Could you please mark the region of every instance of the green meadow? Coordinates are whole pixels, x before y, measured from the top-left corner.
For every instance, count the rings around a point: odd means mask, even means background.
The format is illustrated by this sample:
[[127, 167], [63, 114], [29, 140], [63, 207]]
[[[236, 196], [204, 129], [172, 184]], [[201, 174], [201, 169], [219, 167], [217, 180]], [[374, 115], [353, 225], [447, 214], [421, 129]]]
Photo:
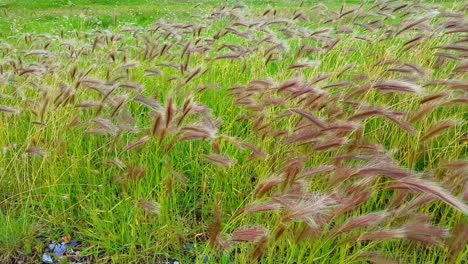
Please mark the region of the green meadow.
[[[40, 263], [47, 256], [56, 263], [263, 263], [464, 263], [468, 257], [468, 170], [467, 45], [466, 4], [462, 1], [257, 1], [215, 1], [85, 0], [81, 1], [35, 0], [0, 0], [0, 263]], [[68, 248], [59, 255], [53, 246], [62, 243]]]

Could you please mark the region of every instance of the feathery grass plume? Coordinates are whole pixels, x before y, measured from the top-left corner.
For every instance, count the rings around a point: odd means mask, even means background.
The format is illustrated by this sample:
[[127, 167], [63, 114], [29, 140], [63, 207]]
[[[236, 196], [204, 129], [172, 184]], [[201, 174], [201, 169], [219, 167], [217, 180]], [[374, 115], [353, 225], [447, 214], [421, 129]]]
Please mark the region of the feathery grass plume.
[[305, 223], [313, 229], [317, 229], [328, 221], [331, 215], [333, 209], [336, 205], [337, 201], [329, 196], [321, 195], [307, 194], [291, 195], [286, 194], [279, 196], [273, 196], [272, 200], [279, 203], [284, 206], [288, 213], [284, 216], [283, 221], [287, 222], [292, 221], [301, 221]]
[[271, 62], [275, 60], [273, 56], [277, 53], [273, 53], [273, 52], [269, 54], [268, 54], [265, 61], [264, 65], [266, 66]]
[[162, 75], [162, 74], [159, 70], [153, 69], [147, 69], [144, 71], [144, 75], [145, 77], [158, 76]]
[[45, 115], [50, 99], [49, 97], [46, 97], [44, 100], [43, 104], [40, 111], [39, 116], [41, 122], [44, 122], [44, 119]]
[[231, 241], [240, 242], [252, 242], [257, 240], [260, 238], [265, 236], [266, 234], [265, 230], [256, 228], [246, 228], [248, 229], [243, 229], [234, 231], [232, 234]]
[[216, 200], [213, 215], [213, 221], [208, 225], [207, 234], [209, 239], [209, 243], [211, 247], [217, 249], [222, 250], [226, 249], [230, 246], [228, 241], [221, 237], [222, 225], [222, 220], [221, 204], [219, 200]]
[[262, 236], [254, 245], [252, 250], [251, 251], [250, 258], [252, 262], [259, 262], [264, 253], [266, 247], [268, 242], [268, 237], [266, 236]]
[[[451, 28], [454, 28], [443, 33], [445, 34], [443, 35], [448, 34], [461, 33], [465, 33], [468, 32], [468, 27], [467, 27], [464, 25], [458, 25], [454, 26], [452, 25], [453, 27]], [[450, 23], [449, 21], [448, 25]]]
[[142, 166], [130, 166], [132, 167], [128, 167], [126, 172], [122, 175], [115, 177], [115, 180], [120, 183], [126, 183], [129, 181], [136, 181], [140, 180], [145, 176], [146, 172], [146, 168]]
[[[354, 9], [351, 9], [345, 12], [340, 12], [340, 16], [339, 14], [338, 19], [344, 18], [343, 17], [348, 15], [356, 11], [357, 10], [359, 9], [355, 8], [352, 8]], [[343, 6], [342, 7], [343, 9]]]
[[100, 117], [97, 118], [92, 121], [98, 126], [102, 128], [107, 130], [112, 133], [116, 133], [117, 132], [119, 128], [112, 123], [112, 121], [106, 118]]
[[209, 85], [203, 85], [198, 87], [194, 89], [194, 92], [201, 92], [205, 91], [209, 89], [215, 90], [219, 90], [222, 88], [219, 85], [215, 84], [211, 84]]
[[360, 141], [362, 141], [362, 137], [360, 134], [359, 129], [357, 134], [356, 139], [348, 144], [349, 145], [348, 150], [351, 151], [360, 151], [368, 153], [377, 154], [381, 154], [385, 152], [385, 150], [383, 146], [378, 144], [374, 144], [364, 143], [366, 142], [361, 143]]
[[404, 205], [405, 201], [406, 203], [410, 193], [410, 192], [406, 190], [400, 190], [396, 192], [395, 192], [389, 205], [388, 208], [399, 208]]
[[402, 120], [397, 119], [394, 115], [393, 113], [384, 112], [383, 115], [398, 126], [401, 129], [405, 131], [411, 135], [415, 136], [416, 135], [416, 131], [413, 128], [411, 124]]
[[365, 233], [358, 237], [358, 241], [378, 241], [394, 239], [406, 239], [430, 245], [440, 245], [442, 239], [447, 238], [449, 235], [448, 230], [425, 224], [422, 225], [418, 223], [419, 224], [412, 224], [406, 225], [400, 228], [393, 229], [385, 231], [380, 231]]
[[174, 114], [173, 99], [171, 98], [169, 98], [166, 109], [166, 118], [165, 127], [168, 128], [169, 128], [171, 122], [173, 118]]
[[440, 69], [444, 64], [450, 60], [457, 61], [458, 59], [458, 57], [450, 53], [442, 52], [438, 52], [433, 55], [437, 57], [437, 59], [434, 66], [435, 69]]
[[242, 51], [242, 52], [237, 53], [233, 53], [223, 54], [219, 55], [213, 59], [213, 61], [225, 59], [232, 59], [230, 60], [238, 59], [242, 59], [245, 55], [246, 53]]
[[325, 80], [331, 77], [333, 75], [329, 74], [321, 74], [323, 75], [319, 75], [314, 79], [310, 82], [310, 85], [312, 85]]
[[[354, 89], [347, 93], [344, 97], [345, 100], [348, 100], [352, 98], [353, 97], [366, 94], [366, 92], [370, 90], [372, 88], [368, 85], [363, 85]], [[367, 78], [366, 76], [365, 78]]]
[[360, 125], [356, 123], [352, 122], [347, 122], [349, 123], [337, 124], [330, 124], [325, 128], [320, 130], [320, 132], [333, 132], [331, 131], [340, 132], [351, 132], [356, 130], [360, 128]]
[[418, 43], [422, 41], [426, 36], [424, 35], [419, 35], [405, 42], [403, 45], [405, 48], [410, 45], [415, 45], [413, 44]]
[[288, 159], [284, 162], [284, 166], [282, 169], [285, 180], [285, 183], [291, 185], [296, 182], [296, 177], [300, 172], [302, 170], [302, 166], [306, 160], [306, 157], [294, 157], [289, 159]]
[[210, 139], [215, 139], [217, 130], [208, 127], [202, 126], [186, 126], [181, 128], [177, 135], [178, 135], [181, 141], [201, 140]]
[[266, 201], [268, 202], [249, 205], [248, 205], [245, 210], [245, 213], [268, 212], [275, 211], [282, 209], [284, 207], [280, 204], [275, 202], [270, 201]]
[[294, 78], [289, 80], [288, 80], [283, 83], [276, 88], [278, 93], [282, 92], [283, 91], [289, 90], [294, 87], [299, 87], [302, 83], [302, 79], [298, 78]]
[[177, 88], [181, 88], [186, 85], [192, 80], [196, 77], [202, 74], [208, 70], [201, 71], [203, 70], [201, 69], [203, 68], [199, 67], [196, 69], [188, 75], [184, 81], [179, 85], [178, 86]]
[[351, 82], [345, 81], [342, 82], [334, 83], [326, 85], [320, 88], [325, 89], [339, 87], [343, 87], [351, 85]]
[[402, 120], [397, 119], [396, 116], [397, 113], [377, 108], [370, 108], [354, 115], [348, 118], [349, 121], [364, 119], [375, 116], [381, 116], [385, 117], [394, 123], [400, 128], [412, 135], [416, 135], [416, 131], [412, 128], [411, 124], [408, 123]]
[[132, 83], [128, 82], [126, 83], [120, 83], [117, 85], [118, 87], [130, 89], [135, 91], [139, 93], [141, 93], [145, 90], [144, 89], [141, 85], [137, 83]]
[[322, 48], [325, 54], [326, 53], [327, 53], [335, 47], [341, 40], [340, 38], [336, 38], [336, 39], [332, 41], [326, 45]]
[[128, 100], [127, 96], [121, 96], [123, 97], [119, 97], [114, 100], [115, 104], [115, 107], [111, 114], [111, 117], [114, 117], [123, 107], [127, 101]]
[[2, 148], [2, 152], [0, 152], [4, 155], [3, 156], [7, 155], [7, 153], [11, 151], [18, 146], [15, 144], [13, 144], [8, 146], [3, 146]]
[[41, 69], [33, 68], [22, 68], [20, 69], [19, 70], [19, 76], [25, 75], [26, 74], [30, 74], [39, 75], [43, 72], [42, 71]]
[[162, 115], [160, 113], [156, 113], [152, 127], [151, 132], [151, 133], [153, 136], [157, 136], [161, 132], [162, 128], [162, 123], [163, 123], [162, 119]]
[[375, 84], [373, 87], [381, 91], [386, 92], [393, 92], [408, 93], [412, 93], [421, 94], [423, 90], [421, 89], [423, 88], [415, 84], [404, 81], [394, 80], [388, 80], [390, 81], [385, 81]]
[[444, 131], [445, 130], [456, 126], [457, 125], [455, 121], [450, 120], [446, 120], [435, 124], [433, 124], [421, 138], [421, 142], [428, 140], [438, 135]]
[[149, 213], [152, 213], [158, 215], [160, 214], [161, 206], [158, 204], [154, 202], [146, 200], [139, 200], [137, 203], [137, 205], [145, 211]]
[[463, 192], [463, 199], [464, 201], [468, 201], [468, 182], [466, 183], [465, 184]]
[[404, 66], [408, 68], [413, 72], [417, 74], [422, 77], [426, 75], [426, 72], [419, 66], [415, 64], [409, 63], [405, 63]]
[[447, 261], [447, 263], [458, 263], [457, 260], [458, 259], [462, 260], [464, 254], [463, 253], [464, 249], [466, 249], [466, 246], [468, 242], [468, 224], [464, 223], [457, 223], [452, 229], [452, 233], [453, 235], [449, 238], [448, 238], [446, 243], [449, 250], [449, 255]]
[[274, 240], [277, 241], [284, 233], [287, 229], [287, 226], [283, 224], [280, 224], [276, 229], [274, 233], [275, 233]]
[[454, 68], [453, 71], [455, 73], [467, 73], [468, 71], [468, 62], [464, 61], [466, 62], [461, 63]]
[[313, 176], [320, 174], [327, 174], [334, 171], [336, 168], [335, 166], [331, 165], [324, 165], [326, 166], [315, 167], [317, 168], [312, 168], [304, 170], [298, 175], [297, 179], [307, 178]]
[[468, 206], [461, 200], [457, 198], [451, 194], [446, 190], [434, 182], [414, 177], [407, 177], [403, 178], [397, 179], [395, 183], [391, 185], [391, 188], [398, 189], [404, 189], [416, 191], [425, 193], [433, 196], [453, 207], [466, 215], [468, 214]]
[[462, 160], [458, 160], [456, 161], [444, 162], [442, 166], [442, 168], [449, 169], [463, 169], [468, 168], [468, 161]]
[[83, 133], [87, 135], [105, 135], [111, 133], [106, 129], [90, 129], [83, 132]]
[[319, 35], [330, 32], [331, 30], [327, 28], [327, 29], [318, 30], [311, 33], [310, 33], [309, 37], [313, 37], [314, 36]]
[[379, 116], [383, 115], [383, 111], [382, 109], [374, 108], [375, 109], [370, 109], [362, 111], [349, 117], [348, 120], [352, 121], [355, 120], [359, 120], [364, 119], [375, 116]]
[[[124, 202], [119, 210], [134, 205], [142, 210], [144, 225], [134, 225], [136, 233], [147, 233], [160, 211], [148, 182], [134, 183], [152, 169], [163, 167], [163, 179], [157, 189], [163, 188], [182, 204], [164, 202], [175, 215], [195, 214], [169, 223], [167, 217], [157, 220], [168, 229], [155, 230], [157, 235], [177, 230], [189, 230], [187, 234], [169, 234], [173, 239], [154, 247], [155, 251], [173, 250], [195, 237], [198, 244], [210, 244], [215, 250], [202, 250], [213, 261], [240, 260], [255, 262], [320, 261], [391, 262], [385, 255], [417, 260], [463, 261], [466, 232], [453, 230], [460, 235], [449, 245], [458, 257], [449, 257], [449, 249], [411, 248], [415, 252], [398, 253], [400, 242], [387, 242], [380, 248], [383, 254], [368, 252], [384, 234], [373, 231], [397, 231], [403, 239], [432, 242], [429, 234], [444, 236], [429, 227], [417, 229], [418, 225], [457, 224], [459, 213], [444, 205], [431, 212], [429, 203], [440, 199], [435, 193], [445, 197], [446, 202], [456, 203], [424, 182], [418, 188], [403, 182], [419, 175], [398, 165], [403, 163], [422, 171], [433, 170], [422, 174], [440, 179], [447, 193], [468, 197], [463, 168], [444, 168], [439, 159], [460, 160], [468, 136], [458, 128], [454, 139], [427, 134], [421, 120], [426, 119], [431, 133], [439, 115], [456, 120], [467, 101], [465, 47], [468, 42], [464, 5], [456, 6], [460, 11], [435, 14], [446, 8], [417, 3], [407, 4], [392, 0], [383, 1], [350, 9], [343, 5], [335, 12], [322, 5], [308, 9], [304, 0], [297, 6], [268, 10], [262, 18], [257, 7], [245, 12], [241, 11], [242, 4], [232, 5], [224, 4], [205, 16], [203, 8], [192, 10], [193, 16], [205, 25], [157, 21], [151, 28], [124, 28], [116, 34], [109, 30], [79, 31], [66, 37], [63, 29], [60, 40], [32, 33], [16, 40], [15, 31], [5, 40], [15, 46], [0, 44], [0, 91], [0, 103], [8, 108], [0, 108], [0, 143], [8, 153], [0, 162], [0, 181], [8, 191], [4, 195], [14, 198], [1, 203], [0, 207], [18, 214], [30, 205], [30, 195], [21, 195], [30, 189], [37, 203], [64, 188], [34, 190], [34, 181], [21, 180], [31, 172], [46, 177], [48, 182], [73, 180], [83, 164], [85, 170], [117, 172], [113, 181], [131, 185], [117, 187], [130, 195], [141, 196], [129, 204]], [[202, 153], [211, 147], [211, 154], [200, 157], [224, 169], [235, 162], [246, 161], [231, 169], [248, 175], [246, 181], [236, 180], [234, 193], [225, 193], [229, 212], [241, 203], [251, 202], [231, 215], [227, 227], [232, 233], [232, 237], [224, 237], [219, 199], [208, 200], [224, 186], [218, 182], [209, 183], [206, 193], [206, 179], [199, 179], [178, 191], [187, 181], [161, 162], [167, 150], [174, 150], [166, 159], [196, 174], [204, 167], [186, 168], [184, 161], [190, 153]], [[16, 159], [25, 156], [20, 147], [11, 148], [12, 141], [34, 141], [25, 147], [57, 147], [52, 153], [62, 153], [64, 164], [52, 165], [54, 159], [40, 161]], [[132, 232], [123, 232], [120, 237], [127, 260], [151, 258], [148, 243], [142, 243], [141, 250], [133, 251]], [[418, 138], [403, 133], [375, 135], [395, 126], [412, 134], [422, 127], [418, 135], [445, 141], [418, 146]], [[160, 141], [156, 152], [142, 158], [131, 150], [152, 145], [150, 137]], [[193, 95], [204, 101], [227, 120], [223, 127], [206, 106], [193, 102]], [[271, 243], [267, 229], [235, 226], [261, 220], [270, 226], [273, 234]], [[342, 246], [336, 240], [367, 232], [368, 242], [351, 241]], [[405, 85], [384, 85], [395, 81], [378, 77], [383, 74], [400, 75]], [[204, 223], [203, 216], [209, 206], [219, 208], [212, 220]], [[246, 83], [226, 90], [203, 91], [237, 81]], [[49, 210], [32, 212], [37, 219], [60, 208], [47, 208], [48, 203], [38, 207]], [[101, 244], [97, 253], [105, 257], [113, 245], [110, 241]], [[311, 30], [306, 21], [328, 23], [330, 27]], [[110, 195], [103, 205], [123, 197], [108, 189], [101, 194]], [[68, 167], [69, 178], [45, 174]], [[294, 247], [293, 243], [313, 235], [319, 240]], [[253, 242], [249, 245], [236, 245], [232, 252], [219, 252], [215, 249], [226, 249], [235, 242]], [[149, 86], [162, 86], [157, 92], [165, 101], [149, 95]], [[245, 137], [251, 144], [217, 133], [221, 129], [224, 133]], [[396, 161], [385, 157], [388, 147], [394, 147]], [[275, 76], [270, 80], [249, 80], [250, 76]], [[181, 198], [184, 189], [204, 190]], [[397, 191], [395, 204], [387, 205], [387, 197]], [[420, 82], [435, 86], [420, 94]], [[63, 120], [81, 131], [60, 128]], [[201, 74], [211, 64], [218, 66], [207, 76]], [[112, 224], [98, 221], [103, 230], [115, 228]], [[83, 9], [84, 20], [94, 19], [88, 9]], [[399, 225], [386, 230], [375, 229], [388, 223]], [[222, 156], [225, 147], [233, 154], [232, 159]], [[10, 246], [11, 255], [18, 256], [15, 244]], [[82, 136], [81, 129], [87, 134], [106, 135], [98, 137]], [[13, 118], [1, 113], [21, 112]], [[349, 64], [357, 55], [365, 59], [360, 61]], [[438, 81], [432, 77], [447, 75], [446, 80]], [[81, 188], [71, 188], [71, 194], [82, 192]], [[310, 58], [318, 59], [322, 64], [318, 67]], [[97, 232], [94, 238], [100, 239], [105, 232]], [[92, 179], [92, 175], [82, 175], [81, 180]], [[419, 215], [425, 210], [433, 219]], [[15, 189], [15, 181], [26, 185]], [[89, 244], [89, 237], [85, 234], [83, 243]], [[240, 109], [227, 109], [234, 103]], [[95, 167], [88, 162], [89, 158], [96, 161]], [[135, 184], [139, 185], [137, 190], [128, 189]], [[31, 49], [43, 49], [37, 55]], [[219, 84], [203, 84], [215, 80]], [[420, 15], [429, 19], [418, 21]], [[322, 194], [310, 194], [312, 189]], [[272, 254], [262, 259], [262, 253]]]
[[182, 123], [183, 121], [188, 115], [192, 109], [192, 100], [193, 99], [190, 98], [186, 99], [183, 105], [182, 109], [182, 113], [180, 117], [178, 119], [177, 123], [177, 127], [179, 127]]
[[141, 138], [131, 143], [130, 143], [123, 148], [123, 152], [131, 150], [144, 145], [145, 144], [150, 140], [150, 138], [149, 136], [145, 136]]
[[17, 114], [21, 111], [19, 109], [5, 106], [1, 105], [0, 106], [0, 112], [2, 112], [10, 114]]
[[413, 174], [411, 171], [405, 170], [384, 162], [380, 162], [373, 165], [359, 169], [357, 170], [356, 175], [365, 176], [365, 177], [370, 176], [374, 176], [383, 175], [389, 177], [393, 179], [402, 179], [413, 176]]
[[28, 52], [24, 54], [24, 57], [35, 56], [48, 56], [51, 54], [46, 50], [35, 50]]
[[274, 176], [270, 177], [266, 180], [259, 184], [256, 188], [254, 194], [255, 197], [259, 198], [263, 196], [275, 187], [283, 183], [284, 183], [284, 175], [276, 175], [278, 176]]
[[390, 213], [383, 211], [381, 212], [377, 212], [359, 216], [352, 218], [345, 223], [331, 231], [330, 236], [334, 237], [339, 235], [343, 233], [349, 232], [354, 229], [359, 228], [373, 226], [380, 223], [385, 220], [390, 216]]
[[117, 125], [121, 131], [127, 131], [133, 133], [138, 133], [139, 131], [136, 127], [135, 129], [136, 124], [136, 120], [134, 119], [132, 115], [127, 108], [123, 108], [121, 112], [115, 118], [117, 122]]
[[407, 45], [404, 46], [403, 51], [405, 52], [411, 49], [420, 45], [422, 45], [420, 44], [424, 42], [422, 40], [426, 39], [425, 38], [425, 37], [417, 41], [412, 42]]
[[145, 106], [146, 106], [154, 111], [159, 111], [163, 109], [161, 105], [155, 100], [154, 99], [145, 97], [141, 95], [139, 95], [134, 98], [134, 101], [140, 103]]
[[425, 86], [435, 85], [438, 86], [447, 86], [449, 89], [454, 90], [459, 90], [465, 92], [467, 92], [468, 90], [468, 82], [465, 80], [457, 80], [454, 79], [450, 80], [438, 80], [427, 83]]
[[[303, 241], [308, 239], [309, 240], [320, 237], [323, 232], [323, 228], [319, 227], [317, 228], [313, 228], [307, 225], [302, 225], [298, 231], [296, 231], [295, 237], [295, 241], [296, 243], [300, 243]], [[329, 222], [332, 220], [328, 219], [327, 222]]]
[[115, 68], [114, 71], [119, 71], [124, 70], [124, 71], [134, 68], [138, 67], [141, 64], [138, 62], [127, 62], [122, 65]]
[[119, 159], [115, 158], [115, 159], [105, 161], [109, 164], [111, 164], [120, 169], [123, 170], [126, 168], [126, 164], [122, 161]]
[[457, 142], [464, 143], [468, 143], [468, 136], [462, 136], [458, 138], [457, 141]]
[[325, 128], [325, 124], [318, 118], [315, 117], [311, 114], [303, 110], [299, 109], [288, 109], [291, 111], [300, 115], [310, 121], [315, 125], [320, 128]]
[[426, 96], [421, 99], [420, 102], [421, 105], [438, 99], [447, 97], [447, 92], [443, 91], [441, 92], [433, 93]]
[[468, 52], [468, 47], [467, 47], [464, 45], [459, 45], [454, 44], [450, 45], [440, 46], [435, 47], [435, 48], [447, 50], [451, 50], [463, 52]]
[[332, 175], [331, 179], [330, 180], [330, 184], [331, 186], [338, 183], [342, 181], [344, 181], [352, 177], [357, 175], [358, 169], [341, 167], [337, 167]]
[[205, 154], [201, 155], [205, 160], [217, 166], [227, 168], [232, 166], [236, 164], [236, 161], [225, 156], [217, 154], [212, 154], [208, 155]]
[[185, 55], [189, 50], [191, 43], [191, 41], [189, 40], [182, 50], [180, 57], [181, 58], [183, 58]]
[[338, 148], [344, 145], [346, 142], [344, 139], [340, 138], [336, 139], [334, 139], [316, 142], [313, 147], [312, 149], [315, 151], [327, 151], [331, 149]]
[[68, 123], [66, 127], [68, 128], [77, 126], [81, 120], [81, 116], [82, 115], [78, 114], [74, 116], [72, 120]]
[[458, 97], [450, 100], [444, 103], [443, 105], [447, 105], [468, 104], [468, 96], [460, 96], [462, 97]]
[[[411, 214], [419, 208], [424, 205], [434, 201], [436, 200], [436, 197], [432, 195], [423, 193], [423, 194], [403, 203], [403, 198], [400, 205], [397, 200], [391, 205], [396, 208], [397, 208], [394, 214], [395, 216], [402, 217], [407, 216]], [[406, 191], [406, 197], [410, 192], [410, 190], [406, 189], [398, 189], [401, 191]], [[394, 189], [392, 184], [389, 188], [390, 189]]]
[[344, 67], [343, 68], [341, 71], [336, 74], [336, 77], [339, 78], [346, 72], [351, 69], [355, 67], [357, 65], [353, 64], [349, 64]]
[[176, 70], [178, 70], [180, 67], [181, 66], [177, 64], [167, 63], [160, 63], [156, 65], [159, 66], [165, 67], [169, 68], [172, 68]]
[[[372, 192], [368, 186], [365, 186], [357, 184], [338, 193], [333, 195], [334, 198], [337, 202], [337, 206], [334, 210], [331, 217], [333, 219], [355, 209], [366, 202], [371, 198]], [[333, 185], [336, 185], [336, 180], [335, 182]]]
[[251, 151], [251, 156], [250, 154], [249, 159], [254, 159], [259, 158], [261, 159], [266, 157], [266, 153], [264, 152], [259, 148], [253, 145], [246, 142], [240, 142], [231, 138], [228, 138], [228, 139], [232, 144], [241, 149], [246, 149], [250, 151]]
[[411, 21], [406, 24], [403, 28], [396, 32], [395, 36], [397, 36], [406, 31], [415, 27], [432, 18], [431, 16], [426, 16], [428, 17], [423, 17], [414, 21]]
[[288, 67], [289, 70], [303, 69], [307, 68], [316, 67], [320, 66], [321, 62], [319, 61], [314, 61], [302, 60], [297, 63], [293, 64]]
[[48, 154], [47, 153], [45, 150], [44, 150], [40, 148], [36, 147], [30, 147], [25, 150], [25, 153], [29, 155], [43, 157]]
[[79, 82], [80, 82], [84, 79], [92, 72], [96, 69], [97, 65], [93, 64], [95, 65], [91, 65], [89, 69], [84, 72], [81, 72], [79, 75]]
[[297, 103], [301, 104], [300, 103], [307, 99], [307, 95], [311, 94], [312, 95], [319, 95], [324, 93], [322, 91], [317, 89], [314, 87], [302, 87], [292, 90], [291, 92], [287, 99], [292, 99], [301, 98], [301, 100]]

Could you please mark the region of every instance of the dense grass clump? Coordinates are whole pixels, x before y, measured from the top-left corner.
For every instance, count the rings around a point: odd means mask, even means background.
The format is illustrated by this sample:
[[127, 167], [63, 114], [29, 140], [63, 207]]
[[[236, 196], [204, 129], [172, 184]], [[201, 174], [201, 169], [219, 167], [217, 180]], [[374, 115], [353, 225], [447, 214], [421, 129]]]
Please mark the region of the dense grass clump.
[[[258, 1], [215, 3], [139, 1], [50, 1], [5, 1], [1, 3], [0, 89], [0, 262], [38, 262], [44, 253], [57, 261], [100, 263], [163, 263], [176, 260], [185, 263], [462, 263], [468, 256], [467, 117], [467, 44], [466, 5], [449, 1], [441, 7], [428, 2], [384, 1], [361, 4], [355, 1], [347, 4], [279, 1]], [[76, 243], [61, 255], [48, 247], [49, 243]]]

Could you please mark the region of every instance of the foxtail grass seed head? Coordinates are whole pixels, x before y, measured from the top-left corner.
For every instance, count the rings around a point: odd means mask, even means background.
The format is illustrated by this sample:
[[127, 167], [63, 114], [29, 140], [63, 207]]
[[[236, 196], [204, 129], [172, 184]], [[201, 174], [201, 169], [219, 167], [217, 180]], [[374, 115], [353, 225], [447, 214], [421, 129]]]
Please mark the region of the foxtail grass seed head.
[[[261, 1], [255, 4], [203, 1], [196, 5], [135, 0], [116, 9], [113, 3], [73, 8], [49, 1], [2, 1], [0, 15], [0, 263], [37, 262], [36, 255], [54, 261], [93, 262], [163, 262], [296, 263], [383, 263], [430, 262], [463, 263], [466, 258], [468, 199], [467, 125], [468, 81], [466, 4], [450, 1], [417, 1], [387, 0], [335, 5], [328, 1], [315, 5], [308, 1], [276, 1], [270, 5]], [[64, 236], [65, 252], [43, 248], [43, 244]], [[119, 13], [107, 19], [107, 12]], [[80, 242], [72, 247], [72, 238]]]

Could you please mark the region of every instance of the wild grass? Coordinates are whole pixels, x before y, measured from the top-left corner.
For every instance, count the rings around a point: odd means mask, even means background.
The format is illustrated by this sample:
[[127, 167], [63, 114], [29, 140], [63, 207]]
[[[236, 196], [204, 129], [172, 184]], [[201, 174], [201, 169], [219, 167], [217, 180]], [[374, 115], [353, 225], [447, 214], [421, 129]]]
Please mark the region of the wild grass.
[[161, 2], [139, 1], [26, 2], [5, 0], [1, 6], [0, 85], [0, 256], [1, 262], [38, 262], [47, 245], [68, 236], [79, 242], [81, 261], [93, 263], [160, 263], [176, 260], [183, 263], [462, 263], [467, 257], [467, 158], [466, 6], [457, 1], [444, 3], [392, 1], [334, 3], [257, 1], [217, 3]]

